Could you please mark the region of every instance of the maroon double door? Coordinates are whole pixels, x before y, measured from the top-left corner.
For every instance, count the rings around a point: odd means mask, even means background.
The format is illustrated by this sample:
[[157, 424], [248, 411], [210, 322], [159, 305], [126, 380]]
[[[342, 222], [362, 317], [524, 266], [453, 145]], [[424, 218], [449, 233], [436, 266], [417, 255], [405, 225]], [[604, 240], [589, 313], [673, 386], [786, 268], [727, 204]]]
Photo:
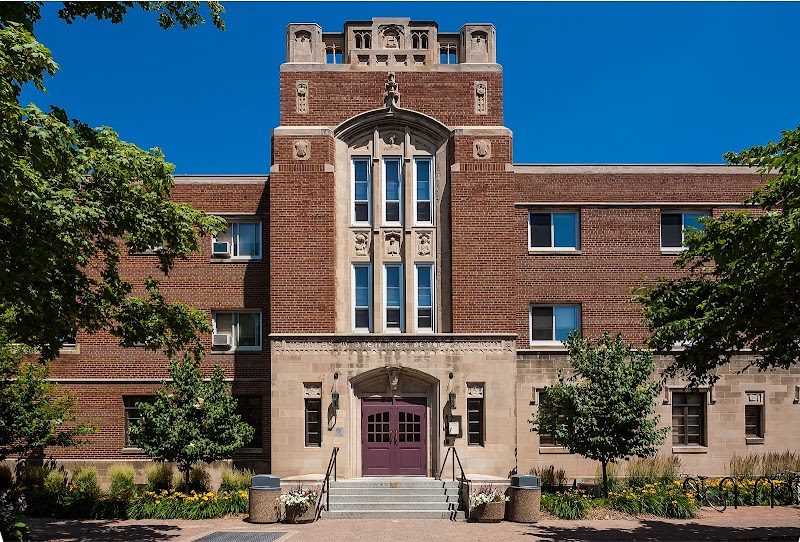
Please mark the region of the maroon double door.
[[394, 398], [362, 399], [362, 432], [363, 476], [382, 476], [427, 475], [426, 447], [427, 423], [427, 405], [426, 398]]

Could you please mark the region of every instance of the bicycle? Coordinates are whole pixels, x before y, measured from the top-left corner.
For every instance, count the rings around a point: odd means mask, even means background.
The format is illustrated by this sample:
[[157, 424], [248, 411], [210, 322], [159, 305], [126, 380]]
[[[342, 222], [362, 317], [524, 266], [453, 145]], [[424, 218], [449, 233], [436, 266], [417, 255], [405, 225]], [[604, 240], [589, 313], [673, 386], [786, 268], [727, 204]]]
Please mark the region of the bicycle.
[[788, 486], [790, 500], [789, 505], [795, 505], [800, 504], [800, 473], [788, 471], [777, 474], [777, 477], [782, 480], [785, 480]]
[[696, 494], [698, 502], [706, 505], [721, 513], [726, 509], [727, 505], [726, 500], [721, 488], [718, 490], [706, 485], [706, 480], [710, 477], [698, 475], [693, 476], [685, 474], [686, 478], [683, 485], [685, 491], [690, 491]]

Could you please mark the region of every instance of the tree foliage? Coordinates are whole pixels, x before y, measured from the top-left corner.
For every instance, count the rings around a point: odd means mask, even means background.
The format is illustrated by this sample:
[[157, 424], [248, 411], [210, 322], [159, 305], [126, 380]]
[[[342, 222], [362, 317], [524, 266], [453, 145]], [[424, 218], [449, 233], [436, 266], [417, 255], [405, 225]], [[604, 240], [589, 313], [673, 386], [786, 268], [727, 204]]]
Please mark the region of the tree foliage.
[[765, 186], [757, 190], [744, 201], [755, 209], [746, 211], [726, 211], [719, 216], [703, 219], [704, 231], [687, 235], [687, 249], [676, 259], [675, 266], [686, 274], [671, 280], [663, 279], [638, 290], [634, 300], [642, 304], [645, 320], [652, 334], [649, 345], [660, 350], [670, 350], [676, 342], [684, 345], [665, 372], [666, 376], [684, 375], [694, 384], [715, 382], [717, 376], [712, 372], [719, 366], [730, 362], [733, 355], [744, 349], [751, 349], [756, 358], [748, 365], [763, 370], [790, 367], [800, 359], [800, 127], [782, 133], [782, 138], [777, 142], [725, 155], [728, 164], [755, 167], [760, 175], [768, 177]]
[[[199, 348], [200, 342], [195, 333], [211, 331], [205, 315], [187, 305], [167, 302], [160, 294], [156, 277], [136, 286], [121, 276], [120, 255], [156, 247], [161, 274], [167, 274], [177, 261], [199, 249], [199, 236], [216, 232], [224, 227], [224, 221], [170, 199], [173, 166], [165, 161], [159, 148], [146, 151], [123, 141], [110, 127], [91, 128], [55, 106], [47, 113], [32, 105], [24, 107], [18, 102], [23, 85], [32, 84], [43, 91], [45, 77], [55, 75], [58, 67], [47, 48], [36, 40], [32, 32], [40, 13], [41, 2], [0, 4], [0, 313], [13, 315], [13, 324], [5, 328], [9, 340], [36, 348], [44, 360], [54, 359], [65, 338], [74, 336], [78, 329], [92, 333], [105, 330], [120, 338], [123, 345], [145, 342], [155, 349], [163, 345], [169, 354], [184, 347]], [[137, 7], [157, 13], [162, 27], [178, 24], [185, 28], [202, 22], [197, 2], [112, 2], [98, 3], [66, 2], [58, 15], [67, 22], [89, 17], [119, 22], [128, 10]], [[213, 21], [221, 27], [219, 4], [210, 3]]]
[[643, 457], [655, 455], [669, 428], [657, 428], [658, 420], [654, 410], [654, 400], [661, 390], [661, 384], [651, 378], [654, 369], [652, 353], [647, 350], [637, 350], [626, 344], [620, 335], [613, 339], [608, 332], [595, 342], [570, 334], [565, 342], [568, 349], [573, 375], [567, 378], [561, 371], [557, 383], [546, 388], [537, 411], [531, 422], [539, 433], [553, 435], [558, 443], [566, 447], [569, 451], [600, 462], [602, 467], [604, 494], [608, 496], [607, 464], [628, 459], [634, 456]]
[[251, 440], [255, 429], [243, 422], [236, 412], [237, 401], [228, 392], [228, 386], [224, 381], [224, 370], [219, 366], [215, 367], [208, 381], [204, 381], [199, 368], [199, 361], [194, 357], [188, 355], [180, 359], [173, 359], [170, 364], [171, 381], [163, 382], [163, 390], [157, 390], [155, 401], [151, 403], [139, 403], [140, 421], [130, 429], [133, 442], [144, 450], [146, 454], [157, 461], [175, 462], [187, 481], [192, 465], [200, 461], [208, 463], [218, 460], [230, 458], [234, 452]]
[[0, 461], [19, 455], [24, 457], [33, 451], [42, 449], [48, 446], [74, 446], [80, 443], [80, 437], [96, 431], [91, 425], [85, 423], [75, 424], [72, 409], [75, 400], [70, 394], [58, 394], [57, 385], [48, 381], [49, 369], [47, 364], [32, 363], [24, 360], [25, 351], [22, 347], [5, 343], [0, 348]]

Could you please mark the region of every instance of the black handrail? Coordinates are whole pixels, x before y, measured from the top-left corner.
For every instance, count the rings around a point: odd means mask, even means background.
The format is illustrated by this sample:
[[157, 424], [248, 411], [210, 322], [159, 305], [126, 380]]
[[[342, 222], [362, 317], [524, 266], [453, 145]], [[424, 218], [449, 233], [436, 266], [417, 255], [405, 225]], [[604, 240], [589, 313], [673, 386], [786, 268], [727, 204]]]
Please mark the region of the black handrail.
[[330, 498], [329, 494], [330, 486], [330, 477], [332, 472], [333, 474], [334, 481], [337, 481], [337, 457], [339, 448], [334, 446], [324, 480], [323, 481], [320, 497], [317, 503], [315, 514], [315, 520], [319, 520], [322, 510], [322, 495], [324, 494], [326, 498], [325, 510], [330, 511]]
[[[459, 496], [459, 509], [463, 509], [466, 510], [466, 501], [464, 500], [463, 489], [463, 484], [471, 482], [466, 476], [456, 449], [455, 447], [449, 447], [446, 453], [442, 466], [436, 479], [441, 481], [443, 472], [446, 467], [446, 464], [452, 450], [453, 458], [451, 462], [452, 466], [452, 480], [456, 481], [455, 470], [456, 461], [457, 462], [460, 470], [460, 475], [458, 492]], [[451, 519], [455, 520], [455, 515], [454, 513]]]

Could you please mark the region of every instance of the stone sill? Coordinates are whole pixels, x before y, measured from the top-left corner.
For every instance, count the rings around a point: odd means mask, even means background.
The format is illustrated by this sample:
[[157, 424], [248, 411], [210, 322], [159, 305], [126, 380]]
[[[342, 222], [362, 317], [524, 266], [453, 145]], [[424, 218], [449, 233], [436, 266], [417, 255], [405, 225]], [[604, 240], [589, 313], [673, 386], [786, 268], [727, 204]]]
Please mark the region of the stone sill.
[[672, 454], [704, 454], [708, 453], [708, 447], [704, 446], [672, 446]]
[[211, 350], [210, 355], [224, 355], [247, 354], [260, 354], [264, 351], [262, 347], [258, 349], [241, 349], [219, 350]]
[[59, 350], [58, 354], [59, 356], [80, 354], [81, 352], [80, 345], [74, 345], [76, 346], [63, 347]]
[[528, 248], [528, 255], [547, 255], [554, 256], [552, 255], [571, 256], [577, 256], [582, 255], [582, 250], [536, 250]]
[[762, 437], [746, 437], [746, 445], [763, 445], [765, 441], [766, 440]]
[[122, 455], [145, 455], [145, 453], [141, 448], [135, 447], [124, 447], [121, 452]]
[[261, 262], [263, 257], [249, 257], [245, 258], [241, 257], [233, 258], [217, 258], [215, 257], [210, 259], [210, 263], [215, 264], [219, 264], [223, 263], [230, 264], [245, 264], [253, 262]]
[[560, 446], [543, 446], [545, 447], [539, 446], [539, 454], [569, 454], [571, 453], [567, 448]]

